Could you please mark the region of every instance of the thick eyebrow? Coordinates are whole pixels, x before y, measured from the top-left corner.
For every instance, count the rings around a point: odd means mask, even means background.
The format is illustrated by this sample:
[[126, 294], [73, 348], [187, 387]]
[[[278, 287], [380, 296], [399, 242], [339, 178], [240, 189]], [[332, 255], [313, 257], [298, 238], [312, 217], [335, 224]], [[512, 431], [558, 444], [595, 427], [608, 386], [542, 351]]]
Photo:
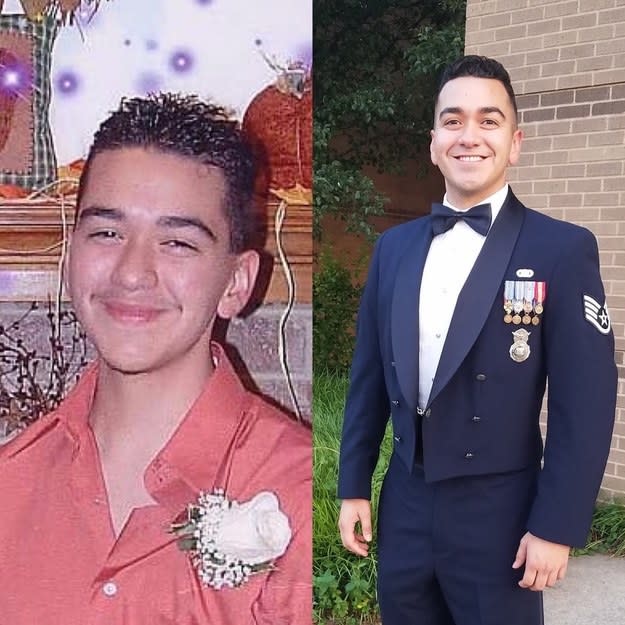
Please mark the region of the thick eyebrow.
[[194, 228], [200, 231], [210, 238], [213, 241], [217, 241], [217, 236], [203, 221], [198, 218], [193, 217], [175, 216], [162, 216], [157, 221], [157, 225], [162, 227], [173, 228]]
[[[175, 215], [159, 217], [156, 223], [158, 227], [167, 228], [194, 228], [205, 235], [213, 241], [217, 241], [217, 237], [213, 230], [206, 225], [201, 219], [194, 217], [190, 217]], [[108, 219], [117, 222], [122, 222], [125, 218], [124, 213], [119, 209], [100, 206], [89, 206], [79, 211], [77, 225], [84, 220], [92, 217]]]
[[[487, 106], [479, 109], [478, 112], [482, 115], [495, 113], [499, 115], [504, 119], [506, 119], [505, 115], [501, 109], [495, 106]], [[439, 119], [448, 114], [456, 115], [463, 114], [464, 110], [460, 107], [446, 107], [439, 112]]]
[[115, 221], [122, 221], [124, 218], [123, 213], [117, 209], [98, 206], [90, 206], [79, 210], [77, 218], [77, 224], [90, 217], [96, 217], [108, 219]]

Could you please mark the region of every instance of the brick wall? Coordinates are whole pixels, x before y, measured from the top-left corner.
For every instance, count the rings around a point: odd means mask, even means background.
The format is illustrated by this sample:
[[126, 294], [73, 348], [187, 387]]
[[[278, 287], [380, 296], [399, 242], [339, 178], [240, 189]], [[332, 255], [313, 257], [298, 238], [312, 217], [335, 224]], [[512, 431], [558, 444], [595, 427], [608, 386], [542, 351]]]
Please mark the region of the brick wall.
[[510, 72], [518, 99], [520, 123], [525, 135], [521, 162], [509, 171], [509, 179], [514, 190], [527, 205], [555, 217], [586, 226], [597, 236], [600, 250], [601, 268], [616, 340], [616, 358], [619, 374], [616, 422], [611, 452], [602, 487], [603, 498], [622, 497], [625, 493], [625, 0], [467, 0], [466, 53], [487, 55], [498, 59]]

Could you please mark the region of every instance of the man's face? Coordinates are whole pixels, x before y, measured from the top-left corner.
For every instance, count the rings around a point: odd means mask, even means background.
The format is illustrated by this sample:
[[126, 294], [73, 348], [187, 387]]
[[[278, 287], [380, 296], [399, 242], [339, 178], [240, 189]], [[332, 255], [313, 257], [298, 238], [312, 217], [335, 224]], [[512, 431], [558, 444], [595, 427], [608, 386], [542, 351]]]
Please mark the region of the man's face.
[[67, 265], [67, 285], [77, 315], [105, 363], [114, 369], [130, 373], [148, 372], [176, 364], [199, 366], [210, 358], [209, 340], [216, 314], [228, 319], [237, 314], [245, 304], [252, 289], [258, 267], [258, 255], [251, 251], [233, 255], [229, 249], [230, 227], [223, 208], [225, 181], [221, 170], [204, 166], [183, 157], [137, 147], [100, 152], [92, 161], [80, 206]]
[[447, 82], [441, 91], [436, 105], [434, 128], [431, 132], [431, 160], [441, 171], [445, 179], [447, 195], [450, 202], [458, 208], [468, 208], [480, 202], [500, 189], [505, 183], [506, 166], [516, 164], [519, 158], [522, 134], [517, 127], [513, 106], [502, 83], [497, 80], [471, 77], [460, 77]]

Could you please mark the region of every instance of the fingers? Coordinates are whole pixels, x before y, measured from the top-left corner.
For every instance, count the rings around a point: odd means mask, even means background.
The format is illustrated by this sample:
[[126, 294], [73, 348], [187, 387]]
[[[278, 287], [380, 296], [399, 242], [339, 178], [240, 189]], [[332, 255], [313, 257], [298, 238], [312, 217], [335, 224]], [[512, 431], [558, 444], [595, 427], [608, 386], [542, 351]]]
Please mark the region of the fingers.
[[[354, 553], [360, 556], [367, 557], [369, 548], [368, 542], [372, 541], [372, 531], [370, 501], [361, 499], [355, 499], [353, 500], [343, 500], [339, 518], [339, 528], [342, 542], [345, 548]], [[357, 532], [356, 528], [359, 523], [362, 533]]]
[[544, 540], [534, 536], [528, 532], [520, 542], [513, 568], [519, 568], [519, 562], [525, 562], [525, 569], [523, 577], [519, 582], [519, 586], [534, 591], [540, 591], [554, 586], [557, 581], [565, 577], [568, 563], [569, 547]]

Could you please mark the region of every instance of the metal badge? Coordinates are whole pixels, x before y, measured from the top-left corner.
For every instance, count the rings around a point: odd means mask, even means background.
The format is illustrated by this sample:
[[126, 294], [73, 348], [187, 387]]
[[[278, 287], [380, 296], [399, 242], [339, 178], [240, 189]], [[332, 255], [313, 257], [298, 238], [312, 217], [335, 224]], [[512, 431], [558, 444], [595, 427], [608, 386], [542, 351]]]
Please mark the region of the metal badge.
[[522, 328], [513, 332], [514, 343], [511, 346], [509, 352], [511, 358], [516, 362], [524, 362], [530, 355], [531, 351], [528, 340], [531, 333]]

